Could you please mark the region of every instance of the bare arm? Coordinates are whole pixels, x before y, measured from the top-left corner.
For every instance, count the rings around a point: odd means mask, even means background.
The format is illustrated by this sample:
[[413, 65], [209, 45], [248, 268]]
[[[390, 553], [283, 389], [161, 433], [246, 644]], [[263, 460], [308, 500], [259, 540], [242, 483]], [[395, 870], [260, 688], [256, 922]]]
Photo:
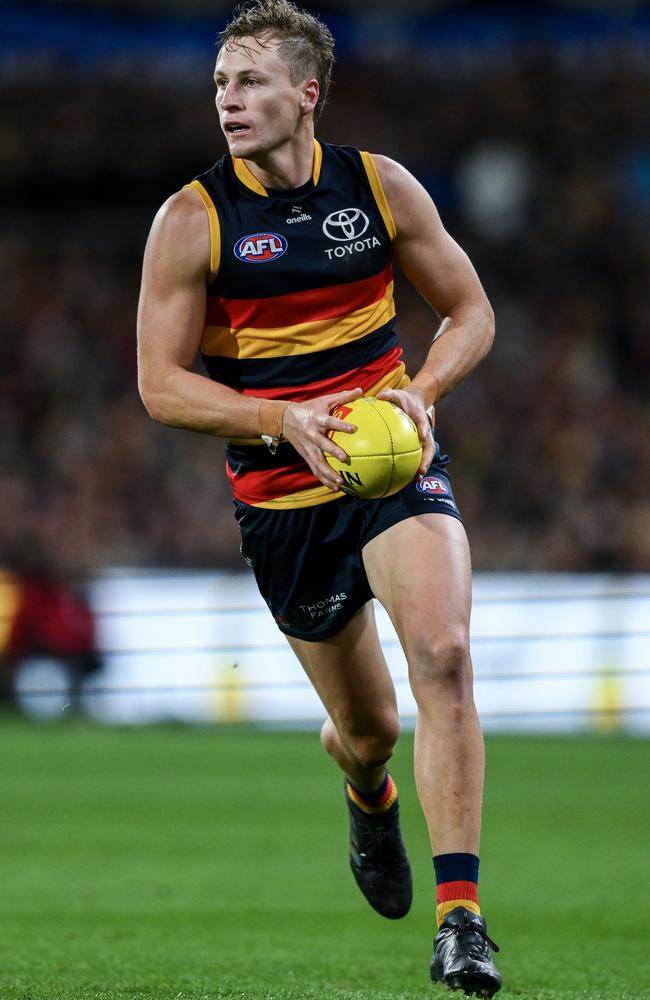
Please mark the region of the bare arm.
[[[467, 255], [445, 230], [434, 204], [425, 190], [405, 168], [384, 156], [373, 156], [381, 182], [395, 222], [397, 233], [394, 245], [397, 262], [404, 275], [432, 307], [442, 321], [423, 365], [406, 390], [386, 390], [379, 394], [403, 407], [415, 421], [424, 440], [423, 411], [437, 402], [469, 374], [490, 349], [494, 335], [494, 315], [478, 277]], [[425, 447], [420, 472], [426, 471], [431, 447]]]
[[354, 430], [353, 426], [330, 416], [334, 408], [358, 396], [361, 390], [335, 394], [302, 404], [263, 400], [242, 394], [191, 370], [199, 349], [205, 321], [206, 291], [210, 258], [209, 226], [204, 207], [193, 190], [183, 190], [170, 198], [156, 215], [146, 247], [138, 315], [138, 368], [139, 390], [146, 408], [153, 419], [168, 425], [225, 437], [259, 437], [262, 433], [273, 435], [283, 433], [306, 460], [319, 479], [332, 489], [339, 489], [341, 479], [324, 461], [323, 448], [343, 460], [346, 455], [326, 437], [327, 430]]
[[260, 400], [244, 396], [191, 370], [199, 348], [205, 322], [206, 290], [210, 256], [209, 228], [205, 210], [193, 191], [184, 190], [171, 197], [162, 207], [155, 218], [145, 252], [138, 316], [138, 372], [140, 393], [149, 415], [164, 424], [222, 436], [254, 436], [260, 433], [259, 412]]

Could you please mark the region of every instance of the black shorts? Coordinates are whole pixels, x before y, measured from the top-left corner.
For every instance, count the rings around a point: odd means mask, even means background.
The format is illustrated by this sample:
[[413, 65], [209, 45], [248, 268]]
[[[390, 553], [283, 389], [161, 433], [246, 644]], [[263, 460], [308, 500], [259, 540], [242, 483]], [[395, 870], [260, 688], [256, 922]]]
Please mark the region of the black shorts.
[[235, 500], [235, 513], [241, 533], [241, 554], [254, 572], [259, 589], [281, 631], [289, 636], [315, 641], [335, 635], [373, 595], [364, 568], [362, 550], [369, 541], [394, 524], [409, 517], [429, 512], [448, 514], [461, 520], [446, 469], [449, 459], [436, 448], [435, 458], [422, 481], [412, 483], [393, 496], [379, 500], [364, 500], [347, 496], [317, 506], [287, 510], [259, 508]]

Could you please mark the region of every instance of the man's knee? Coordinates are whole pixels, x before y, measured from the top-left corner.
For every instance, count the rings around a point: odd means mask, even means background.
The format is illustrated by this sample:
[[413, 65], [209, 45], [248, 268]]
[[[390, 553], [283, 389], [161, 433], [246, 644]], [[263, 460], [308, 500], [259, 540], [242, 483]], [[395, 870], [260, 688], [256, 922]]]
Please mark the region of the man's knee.
[[472, 670], [468, 636], [464, 629], [449, 629], [433, 636], [423, 637], [414, 647], [409, 657], [409, 667], [412, 688], [417, 701], [419, 693], [430, 693], [432, 686], [455, 697], [464, 697], [472, 693]]
[[393, 754], [399, 733], [399, 724], [394, 728], [385, 728], [380, 732], [351, 736], [349, 744], [353, 754], [360, 764], [365, 767], [378, 767], [388, 762]]
[[321, 735], [321, 739], [325, 750], [332, 754], [337, 734], [348, 750], [363, 767], [374, 767], [383, 765], [392, 757], [400, 732], [399, 718], [397, 712], [391, 711], [374, 720], [364, 720], [363, 727], [351, 721], [340, 720], [335, 728], [332, 723], [324, 725]]

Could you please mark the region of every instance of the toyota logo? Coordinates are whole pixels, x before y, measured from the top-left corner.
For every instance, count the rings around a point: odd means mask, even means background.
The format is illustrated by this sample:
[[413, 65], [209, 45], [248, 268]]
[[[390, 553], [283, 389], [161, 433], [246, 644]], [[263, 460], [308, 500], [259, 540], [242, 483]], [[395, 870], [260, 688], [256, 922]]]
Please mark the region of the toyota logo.
[[341, 242], [355, 239], [361, 236], [367, 229], [369, 225], [369, 218], [364, 212], [357, 208], [349, 208], [331, 213], [325, 220], [322, 227], [325, 235], [332, 240]]

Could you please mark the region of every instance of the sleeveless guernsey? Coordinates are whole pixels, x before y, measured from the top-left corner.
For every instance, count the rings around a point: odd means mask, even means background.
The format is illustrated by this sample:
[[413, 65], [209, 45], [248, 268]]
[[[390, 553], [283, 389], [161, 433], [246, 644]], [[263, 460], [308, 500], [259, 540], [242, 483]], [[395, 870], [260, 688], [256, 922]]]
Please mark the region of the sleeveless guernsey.
[[[371, 156], [354, 148], [316, 143], [312, 178], [302, 187], [289, 190], [265, 189], [242, 161], [227, 155], [190, 184], [206, 206], [211, 234], [211, 271], [201, 352], [208, 376], [242, 393], [262, 398], [301, 401], [360, 386], [366, 395], [408, 383], [395, 333], [391, 245], [396, 229]], [[295, 508], [315, 505], [344, 496], [324, 488], [289, 442], [282, 442], [273, 455], [259, 439], [230, 439], [226, 445], [227, 471], [235, 499], [263, 508]]]

